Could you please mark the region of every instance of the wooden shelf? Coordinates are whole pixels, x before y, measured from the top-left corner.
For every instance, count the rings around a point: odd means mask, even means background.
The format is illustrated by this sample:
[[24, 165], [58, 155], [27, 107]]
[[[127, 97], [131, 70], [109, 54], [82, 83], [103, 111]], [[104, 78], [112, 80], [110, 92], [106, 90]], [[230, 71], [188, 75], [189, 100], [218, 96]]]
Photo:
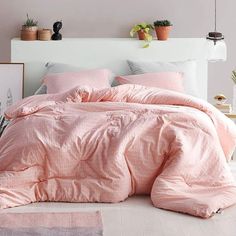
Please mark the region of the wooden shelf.
[[229, 118], [236, 119], [236, 113], [225, 113], [225, 117], [226, 116]]

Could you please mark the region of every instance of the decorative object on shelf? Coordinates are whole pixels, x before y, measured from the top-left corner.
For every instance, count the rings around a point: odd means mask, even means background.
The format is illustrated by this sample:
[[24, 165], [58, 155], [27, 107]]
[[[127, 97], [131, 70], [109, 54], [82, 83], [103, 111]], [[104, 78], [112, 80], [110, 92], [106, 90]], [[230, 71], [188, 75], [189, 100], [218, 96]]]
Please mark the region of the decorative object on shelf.
[[137, 33], [139, 40], [144, 40], [145, 42], [144, 46], [143, 46], [144, 48], [149, 47], [149, 44], [152, 40], [152, 35], [150, 34], [153, 30], [154, 28], [151, 24], [145, 23], [139, 23], [141, 24], [137, 24], [131, 29], [130, 34], [131, 37], [134, 37], [135, 33], [136, 35]]
[[3, 133], [9, 122], [9, 121], [5, 119], [5, 117], [0, 115], [0, 137], [1, 137]]
[[225, 102], [227, 101], [227, 97], [226, 99], [225, 95], [221, 94], [219, 94], [214, 97], [214, 98], [216, 102], [215, 107], [221, 111], [223, 113], [230, 113], [232, 112], [232, 108], [231, 104], [226, 104]]
[[62, 40], [62, 35], [58, 32], [62, 29], [63, 23], [62, 25], [62, 21], [58, 21], [53, 24], [53, 29], [54, 33], [51, 38], [53, 40]]
[[23, 26], [22, 25], [21, 36], [21, 40], [29, 41], [36, 40], [37, 40], [37, 34], [38, 26], [38, 22], [31, 18], [30, 18], [28, 14], [27, 15], [27, 19]]
[[209, 49], [208, 55], [209, 61], [213, 62], [218, 61], [225, 61], [227, 57], [227, 50], [223, 34], [217, 31], [217, 0], [214, 0], [214, 30], [213, 32], [209, 32], [206, 38], [208, 39], [208, 42], [210, 46]]
[[224, 104], [227, 100], [228, 99], [224, 96], [226, 95], [220, 94], [219, 94], [214, 97], [214, 98], [216, 102], [216, 104], [220, 105]]
[[159, 40], [166, 40], [168, 39], [170, 30], [171, 30], [172, 24], [170, 21], [166, 20], [158, 20], [154, 22], [155, 29], [158, 41]]
[[0, 115], [3, 115], [6, 109], [17, 101], [22, 99], [23, 95], [23, 91], [24, 73], [24, 64], [22, 63], [0, 63], [0, 78], [4, 78], [4, 80], [0, 80]]
[[236, 70], [233, 70], [232, 73], [231, 79], [232, 79], [235, 85], [236, 85]]
[[52, 32], [51, 29], [42, 29], [38, 30], [38, 40], [45, 41], [50, 41], [52, 36]]
[[231, 104], [217, 104], [214, 106], [222, 112], [223, 113], [227, 113], [225, 114], [232, 113], [232, 108]]

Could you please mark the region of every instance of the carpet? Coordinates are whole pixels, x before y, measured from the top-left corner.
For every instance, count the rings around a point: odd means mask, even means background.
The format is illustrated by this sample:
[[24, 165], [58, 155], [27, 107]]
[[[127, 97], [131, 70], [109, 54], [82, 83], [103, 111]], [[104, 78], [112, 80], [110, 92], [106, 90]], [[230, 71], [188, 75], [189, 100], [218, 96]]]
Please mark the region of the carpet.
[[46, 213], [48, 212], [40, 213], [0, 213], [0, 235], [8, 236], [12, 235], [21, 236], [30, 235], [28, 236], [34, 235], [41, 236], [39, 235], [48, 236], [99, 236], [103, 236], [103, 231], [101, 213], [98, 211], [95, 212], [88, 212], [52, 213]]

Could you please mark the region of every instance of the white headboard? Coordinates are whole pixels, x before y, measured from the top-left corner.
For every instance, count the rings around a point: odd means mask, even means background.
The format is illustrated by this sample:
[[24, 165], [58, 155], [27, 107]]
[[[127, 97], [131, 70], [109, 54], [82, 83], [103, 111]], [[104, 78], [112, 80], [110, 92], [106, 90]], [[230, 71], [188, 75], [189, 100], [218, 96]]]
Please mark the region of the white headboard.
[[198, 61], [197, 71], [199, 91], [201, 91], [201, 97], [207, 100], [208, 66], [208, 48], [209, 46], [204, 38], [180, 38], [170, 39], [167, 41], [160, 41], [154, 40], [151, 44], [149, 48], [142, 48], [142, 42], [135, 39], [115, 38], [80, 38], [70, 39], [68, 38], [61, 41], [22, 41], [18, 39], [13, 39], [11, 43], [11, 62], [21, 62], [25, 63], [25, 76], [24, 95], [27, 96], [32, 95], [40, 85], [41, 79], [45, 71], [45, 63], [50, 62], [57, 62], [70, 64], [85, 68], [107, 68], [112, 70], [115, 74], [119, 75], [130, 74], [130, 72], [126, 62], [127, 59], [142, 60], [169, 61], [182, 61], [192, 59], [194, 59]]

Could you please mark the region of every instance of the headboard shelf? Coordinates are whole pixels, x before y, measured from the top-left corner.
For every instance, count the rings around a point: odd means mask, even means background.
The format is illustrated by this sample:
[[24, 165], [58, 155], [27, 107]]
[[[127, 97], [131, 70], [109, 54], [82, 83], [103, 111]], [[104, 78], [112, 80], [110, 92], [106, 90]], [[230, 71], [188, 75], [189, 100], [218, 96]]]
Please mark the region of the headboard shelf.
[[151, 43], [149, 48], [142, 48], [143, 42], [135, 39], [125, 38], [66, 38], [61, 41], [22, 41], [16, 38], [11, 40], [11, 62], [21, 62], [25, 63], [25, 96], [32, 95], [39, 86], [43, 75], [45, 71], [45, 63], [50, 62], [54, 62], [70, 64], [85, 68], [101, 68], [101, 67], [110, 69], [116, 74], [129, 74], [130, 72], [126, 62], [127, 59], [150, 61], [181, 61], [195, 59], [198, 63], [197, 73], [202, 94], [201, 95], [202, 98], [207, 99], [207, 71], [208, 45], [205, 38], [172, 38], [167, 41], [161, 41], [153, 40]]

